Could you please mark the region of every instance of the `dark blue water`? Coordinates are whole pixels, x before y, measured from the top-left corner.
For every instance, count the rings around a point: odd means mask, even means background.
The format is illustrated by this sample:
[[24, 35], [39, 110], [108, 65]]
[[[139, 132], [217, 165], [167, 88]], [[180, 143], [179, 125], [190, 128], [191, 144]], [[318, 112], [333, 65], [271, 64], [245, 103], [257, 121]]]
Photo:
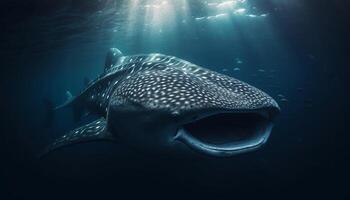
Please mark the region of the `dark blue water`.
[[[147, 198], [197, 198], [232, 199], [238, 198], [319, 199], [346, 199], [349, 176], [347, 164], [349, 155], [347, 147], [348, 135], [346, 119], [349, 105], [347, 46], [348, 38], [346, 13], [350, 7], [346, 1], [280, 1], [274, 0], [250, 1], [243, 5], [246, 13], [242, 15], [230, 14], [226, 16], [218, 15], [229, 11], [208, 9], [201, 1], [190, 1], [186, 4], [176, 3], [187, 8], [166, 6], [162, 11], [133, 10], [128, 1], [81, 1], [77, 0], [63, 1], [6, 1], [1, 3], [1, 65], [1, 109], [2, 113], [0, 181], [2, 199], [56, 198], [61, 199], [85, 198], [104, 199]], [[223, 159], [208, 157], [179, 157], [142, 154], [131, 150], [126, 146], [107, 143], [95, 143], [67, 148], [42, 160], [36, 158], [42, 149], [60, 135], [87, 122], [90, 118], [75, 123], [69, 110], [57, 113], [53, 126], [45, 126], [46, 116], [45, 99], [51, 99], [56, 105], [64, 102], [66, 89], [77, 95], [84, 87], [84, 77], [95, 78], [102, 72], [106, 53], [110, 47], [117, 47], [127, 54], [150, 53], [156, 52], [175, 56], [219, 72], [233, 76], [265, 91], [277, 100], [282, 110], [267, 144], [257, 151]]]

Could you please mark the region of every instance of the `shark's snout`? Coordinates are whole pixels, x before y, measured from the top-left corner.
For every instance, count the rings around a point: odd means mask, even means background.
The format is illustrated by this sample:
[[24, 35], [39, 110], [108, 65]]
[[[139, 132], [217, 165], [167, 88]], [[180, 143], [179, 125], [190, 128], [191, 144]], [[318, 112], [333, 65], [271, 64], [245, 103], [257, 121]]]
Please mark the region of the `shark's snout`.
[[197, 120], [186, 123], [180, 126], [174, 140], [182, 142], [197, 152], [209, 155], [218, 156], [229, 156], [250, 151], [257, 149], [267, 142], [273, 126], [273, 121], [275, 117], [279, 112], [279, 107], [274, 107], [272, 108], [266, 108], [258, 110], [244, 111], [221, 112], [210, 115]]
[[[156, 144], [151, 143], [152, 148], [163, 143], [165, 143], [176, 146], [178, 140], [199, 153], [217, 156], [230, 156], [239, 153], [253, 150], [258, 148], [266, 142], [269, 136], [273, 126], [273, 119], [279, 111], [277, 103], [268, 95], [262, 91], [248, 84], [233, 78], [195, 66], [190, 65], [180, 71], [178, 68], [166, 68], [166, 70], [154, 71], [154, 70], [129, 79], [123, 83], [121, 88], [124, 89], [119, 93], [125, 93], [130, 102], [137, 102], [140, 108], [146, 111], [151, 111], [146, 118], [153, 116], [151, 113], [164, 113], [163, 118], [174, 119], [168, 121], [168, 123], [155, 124], [154, 126], [169, 127], [171, 131], [151, 131], [161, 133], [153, 137], [146, 131], [145, 134], [139, 134], [145, 130], [151, 130], [149, 128], [136, 131], [123, 131], [130, 133], [137, 133], [135, 138], [141, 138], [140, 135], [145, 135], [146, 138], [151, 138], [155, 141], [162, 141]], [[151, 120], [156, 122], [160, 120]]]
[[[196, 151], [203, 154], [222, 157], [229, 156], [254, 150], [260, 148], [268, 140], [273, 126], [274, 120], [280, 111], [278, 104], [269, 96], [263, 92], [247, 84], [246, 87], [252, 87], [244, 93], [223, 93], [216, 98], [220, 99], [226, 99], [226, 101], [220, 101], [220, 107], [217, 103], [213, 103], [206, 109], [196, 112], [196, 116], [181, 124], [174, 138], [175, 141], [179, 141]], [[227, 95], [231, 97], [231, 101], [227, 101]]]

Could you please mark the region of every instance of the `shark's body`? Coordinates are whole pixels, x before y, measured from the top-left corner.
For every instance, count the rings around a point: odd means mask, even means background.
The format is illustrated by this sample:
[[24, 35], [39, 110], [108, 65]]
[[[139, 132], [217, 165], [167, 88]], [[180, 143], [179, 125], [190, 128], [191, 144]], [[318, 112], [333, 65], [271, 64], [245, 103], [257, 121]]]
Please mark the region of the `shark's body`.
[[161, 151], [168, 149], [175, 149], [179, 146], [185, 145], [198, 152], [216, 156], [228, 156], [256, 149], [266, 142], [272, 128], [272, 118], [280, 111], [277, 103], [269, 96], [256, 88], [234, 78], [211, 71], [175, 57], [158, 54], [123, 56], [119, 50], [111, 49], [107, 56], [104, 73], [88, 85], [78, 96], [70, 98], [67, 102], [58, 108], [72, 106], [77, 118], [87, 111], [101, 116], [101, 118], [85, 126], [76, 129], [58, 139], [49, 147], [47, 152], [69, 145], [99, 140], [117, 140], [138, 148]]

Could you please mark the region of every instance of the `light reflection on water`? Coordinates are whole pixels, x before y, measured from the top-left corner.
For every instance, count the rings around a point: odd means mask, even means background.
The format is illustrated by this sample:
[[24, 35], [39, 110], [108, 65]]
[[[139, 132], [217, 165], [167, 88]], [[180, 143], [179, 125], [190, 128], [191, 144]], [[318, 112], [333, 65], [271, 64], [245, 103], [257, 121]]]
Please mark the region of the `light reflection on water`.
[[[125, 1], [114, 0], [116, 1], [108, 1], [96, 10], [92, 12], [86, 12], [68, 7], [57, 11], [49, 16], [45, 16], [34, 18], [31, 26], [36, 26], [36, 29], [40, 30], [38, 35], [30, 36], [34, 46], [49, 45], [53, 43], [58, 44], [69, 40], [88, 42], [104, 41], [127, 40], [133, 41], [138, 40], [162, 40], [168, 35], [181, 34], [202, 31], [204, 28], [207, 33], [209, 26], [218, 26], [233, 27], [237, 28], [237, 21], [245, 21], [249, 19], [254, 20], [258, 23], [262, 20], [267, 20], [271, 10], [261, 10], [254, 5], [250, 5], [249, 0], [210, 0], [206, 1], [194, 0], [135, 0]], [[220, 32], [220, 28], [212, 27], [208, 32]], [[23, 30], [29, 29], [24, 25]]]

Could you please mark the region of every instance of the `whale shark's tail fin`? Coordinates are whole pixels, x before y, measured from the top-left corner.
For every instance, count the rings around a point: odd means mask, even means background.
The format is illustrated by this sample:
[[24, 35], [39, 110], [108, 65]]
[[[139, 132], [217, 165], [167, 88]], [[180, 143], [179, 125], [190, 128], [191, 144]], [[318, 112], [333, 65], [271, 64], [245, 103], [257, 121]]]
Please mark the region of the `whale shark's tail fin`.
[[[77, 99], [72, 95], [70, 91], [66, 91], [66, 99], [64, 103], [58, 106], [54, 107], [51, 108], [52, 116], [54, 116], [54, 112], [58, 110], [65, 109], [63, 108], [71, 107], [73, 111], [73, 116], [75, 121], [79, 121], [81, 117], [82, 116], [83, 116], [85, 110], [84, 105], [84, 104], [80, 102], [80, 104]], [[52, 102], [51, 105], [53, 105]]]
[[55, 107], [54, 104], [51, 99], [47, 98], [46, 98], [43, 100], [45, 108], [45, 115], [44, 126], [47, 127], [51, 127], [54, 121], [55, 115], [55, 111], [66, 107], [70, 105], [73, 99], [74, 99], [72, 95], [68, 90], [66, 93], [66, 101], [62, 104], [60, 105]]
[[112, 135], [107, 129], [107, 123], [105, 119], [104, 118], [100, 118], [100, 119], [78, 128], [66, 134], [55, 140], [52, 144], [48, 146], [43, 153], [39, 155], [39, 158], [42, 158], [52, 152], [60, 149], [66, 147], [78, 144], [99, 141], [111, 141], [116, 142], [116, 141]]
[[58, 110], [66, 107], [70, 105], [74, 99], [74, 98], [70, 91], [66, 91], [66, 99], [64, 103], [60, 105], [55, 107], [54, 110]]

